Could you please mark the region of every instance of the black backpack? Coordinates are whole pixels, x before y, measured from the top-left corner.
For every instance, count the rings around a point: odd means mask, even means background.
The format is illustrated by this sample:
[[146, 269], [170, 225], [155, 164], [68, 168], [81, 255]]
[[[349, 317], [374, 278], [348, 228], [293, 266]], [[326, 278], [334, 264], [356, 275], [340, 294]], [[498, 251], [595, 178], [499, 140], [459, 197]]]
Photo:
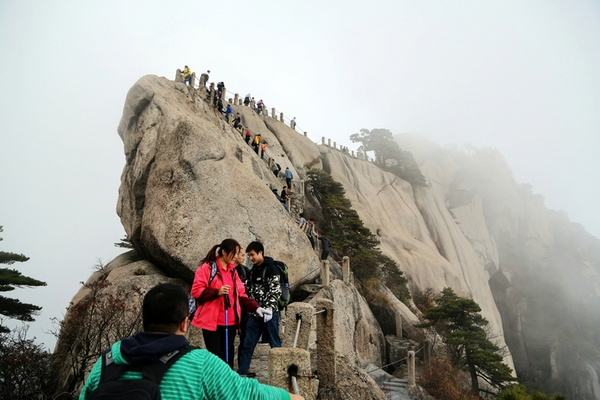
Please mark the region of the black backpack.
[[[159, 361], [154, 363], [138, 365], [120, 364], [115, 364], [110, 349], [103, 353], [100, 381], [97, 387], [90, 395], [89, 400], [161, 400], [161, 394], [159, 385], [166, 371], [182, 356], [197, 347], [188, 345], [188, 346], [162, 356]], [[142, 379], [132, 380], [119, 380], [118, 378], [127, 371], [137, 371], [142, 373]]]

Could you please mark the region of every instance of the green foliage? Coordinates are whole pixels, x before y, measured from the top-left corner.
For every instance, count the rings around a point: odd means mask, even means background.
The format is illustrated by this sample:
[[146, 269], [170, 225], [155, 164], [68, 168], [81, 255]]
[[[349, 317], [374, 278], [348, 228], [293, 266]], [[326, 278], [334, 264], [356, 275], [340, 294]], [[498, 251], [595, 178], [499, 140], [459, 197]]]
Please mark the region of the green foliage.
[[322, 208], [323, 218], [320, 228], [331, 241], [331, 247], [336, 250], [339, 256], [349, 256], [352, 260], [351, 264], [354, 274], [359, 280], [366, 281], [374, 278], [384, 283], [400, 301], [406, 301], [410, 295], [406, 285], [407, 281], [402, 272], [392, 259], [386, 256], [377, 248], [379, 241], [361, 221], [356, 211], [352, 208], [351, 203], [345, 196], [345, 191], [342, 185], [334, 180], [326, 171], [315, 169], [311, 169], [307, 174], [307, 183], [313, 194], [319, 202]]
[[50, 354], [39, 345], [35, 344], [32, 339], [27, 339], [27, 326], [15, 329], [11, 332], [0, 333], [0, 399], [34, 399], [41, 398], [42, 391], [49, 368]]
[[120, 242], [114, 243], [115, 247], [133, 249], [134, 247], [131, 241], [126, 234], [125, 237], [121, 239], [120, 238]]
[[[0, 295], [0, 315], [23, 321], [34, 321], [33, 317], [41, 308], [41, 307], [26, 303], [23, 303], [16, 299], [9, 298]], [[16, 288], [38, 286], [45, 286], [46, 283], [23, 275], [17, 270], [5, 268], [0, 268], [0, 292], [6, 292], [14, 290]], [[0, 252], [0, 264], [6, 264], [10, 265], [16, 262], [23, 262], [29, 260], [29, 258], [21, 254], [5, 252]], [[8, 328], [0, 324], [0, 332], [9, 332]], [[2, 226], [0, 226], [0, 232], [3, 231]]]
[[374, 129], [370, 131], [367, 129], [361, 129], [360, 133], [352, 134], [349, 139], [354, 143], [360, 142], [366, 151], [374, 151], [377, 164], [382, 168], [391, 172], [406, 181], [414, 185], [423, 186], [427, 185], [425, 177], [422, 174], [411, 152], [400, 149], [399, 145], [393, 138], [393, 133], [386, 129]]
[[475, 393], [479, 393], [479, 377], [495, 388], [502, 388], [506, 383], [516, 380], [511, 374], [512, 370], [504, 363], [500, 348], [489, 340], [486, 328], [488, 322], [480, 313], [481, 309], [477, 303], [471, 299], [459, 297], [451, 288], [444, 288], [440, 296], [436, 298], [436, 306], [428, 309], [425, 313], [424, 318], [429, 321], [418, 326], [421, 327], [434, 327], [437, 333], [441, 335], [447, 345], [453, 364], [470, 373], [472, 389]]
[[550, 397], [538, 391], [534, 391], [528, 394], [525, 386], [521, 385], [510, 385], [502, 390], [498, 397], [498, 400], [564, 400], [567, 398], [560, 394], [555, 394], [554, 396]]

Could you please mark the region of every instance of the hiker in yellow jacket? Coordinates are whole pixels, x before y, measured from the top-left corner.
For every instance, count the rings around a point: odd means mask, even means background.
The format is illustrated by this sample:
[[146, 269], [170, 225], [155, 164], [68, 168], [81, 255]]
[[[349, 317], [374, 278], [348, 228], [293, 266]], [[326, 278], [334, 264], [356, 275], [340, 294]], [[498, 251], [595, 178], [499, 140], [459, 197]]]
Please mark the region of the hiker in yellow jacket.
[[184, 84], [188, 84], [188, 86], [191, 82], [191, 71], [187, 65], [186, 64], [183, 71], [183, 75], [184, 81], [183, 79]]

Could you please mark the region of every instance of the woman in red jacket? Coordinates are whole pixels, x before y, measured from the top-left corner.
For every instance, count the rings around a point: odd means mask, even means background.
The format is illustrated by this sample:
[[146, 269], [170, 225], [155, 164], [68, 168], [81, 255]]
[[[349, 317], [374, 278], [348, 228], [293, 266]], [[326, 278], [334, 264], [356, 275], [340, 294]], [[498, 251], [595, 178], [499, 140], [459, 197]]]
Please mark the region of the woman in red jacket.
[[192, 321], [192, 325], [202, 329], [206, 349], [218, 356], [229, 364], [233, 370], [234, 339], [237, 330], [239, 330], [242, 310], [255, 313], [261, 317], [265, 311], [254, 300], [247, 297], [244, 286], [240, 280], [233, 262], [241, 247], [235, 239], [225, 239], [222, 243], [212, 247], [196, 271], [191, 291], [192, 296], [197, 300], [198, 308]]

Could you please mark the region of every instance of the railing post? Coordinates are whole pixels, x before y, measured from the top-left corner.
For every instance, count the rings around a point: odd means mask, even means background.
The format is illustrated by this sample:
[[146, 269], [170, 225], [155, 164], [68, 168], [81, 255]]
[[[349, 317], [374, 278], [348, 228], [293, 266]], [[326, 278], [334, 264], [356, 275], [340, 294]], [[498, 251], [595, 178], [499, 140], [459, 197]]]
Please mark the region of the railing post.
[[[280, 348], [272, 348], [269, 352], [269, 384], [286, 390], [293, 393], [302, 395], [306, 399], [315, 400], [312, 391], [312, 372], [309, 351], [304, 349], [282, 347]], [[296, 378], [296, 388], [293, 384], [292, 375]]]
[[330, 280], [330, 268], [329, 261], [327, 260], [321, 260], [321, 279], [323, 287], [325, 287], [329, 286]]
[[177, 69], [176, 71], [175, 82], [183, 82], [183, 80], [182, 73], [180, 69]]
[[313, 316], [315, 309], [311, 304], [302, 302], [293, 302], [288, 305], [286, 312], [286, 329], [281, 335], [281, 342], [283, 347], [295, 347], [308, 350], [309, 346], [310, 336], [313, 324]]
[[192, 72], [191, 77], [190, 86], [193, 90], [195, 88], [195, 84], [196, 74], [195, 72]]
[[395, 317], [396, 333], [396, 337], [400, 339], [402, 339], [403, 335], [403, 322], [401, 314], [398, 312], [396, 312]]
[[280, 114], [280, 121], [283, 122], [284, 122], [284, 115], [282, 111]]
[[349, 282], [350, 284], [350, 260], [348, 256], [344, 256], [342, 259], [342, 272], [343, 282], [348, 284]]
[[328, 147], [331, 147], [331, 139], [329, 138], [330, 139], [326, 139], [328, 140], [328, 145], [327, 143]]
[[427, 338], [424, 342], [424, 364], [428, 366], [431, 361], [431, 354], [432, 348], [431, 341], [428, 339]]
[[233, 104], [236, 105], [238, 105], [239, 98], [239, 94], [237, 93], [235, 93], [234, 96], [234, 100]]
[[336, 149], [337, 149], [337, 145], [335, 141], [334, 140], [333, 148]]
[[276, 111], [275, 108], [272, 108], [271, 113], [272, 118], [276, 119], [275, 120], [277, 119], [276, 115]]
[[325, 137], [322, 137], [322, 145], [325, 145]]
[[409, 351], [408, 354], [407, 364], [408, 374], [408, 383], [409, 387], [415, 387], [416, 383], [415, 376], [415, 352], [413, 351]]
[[329, 395], [335, 392], [336, 384], [336, 363], [335, 340], [334, 317], [334, 305], [333, 301], [323, 298], [319, 298], [316, 302], [316, 312], [320, 312], [317, 316], [317, 341], [318, 345], [317, 358], [317, 370], [319, 378], [319, 398], [333, 398]]
[[307, 137], [307, 133], [308, 132], [304, 131], [304, 136]]
[[251, 100], [250, 105], [251, 109], [254, 110], [256, 106], [256, 102], [255, 100]]

